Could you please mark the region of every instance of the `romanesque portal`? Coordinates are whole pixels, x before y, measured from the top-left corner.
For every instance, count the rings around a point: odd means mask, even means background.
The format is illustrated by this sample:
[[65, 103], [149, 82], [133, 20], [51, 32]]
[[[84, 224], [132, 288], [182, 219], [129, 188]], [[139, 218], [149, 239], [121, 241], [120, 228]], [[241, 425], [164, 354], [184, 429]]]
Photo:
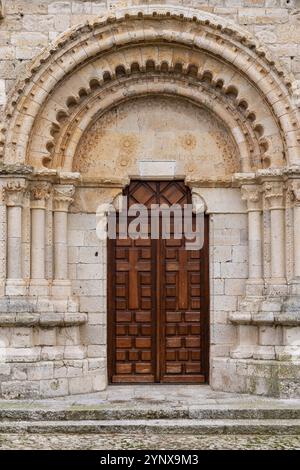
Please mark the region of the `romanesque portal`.
[[[197, 381], [206, 380], [214, 389], [288, 397], [300, 395], [300, 286], [300, 244], [298, 234], [300, 219], [300, 162], [299, 113], [290, 78], [270, 52], [245, 30], [224, 19], [202, 11], [177, 7], [147, 6], [118, 10], [68, 30], [27, 66], [8, 99], [1, 137], [1, 199], [0, 214], [1, 236], [0, 289], [1, 395], [5, 397], [46, 397], [98, 391], [106, 388], [110, 361], [114, 361], [111, 376], [121, 379], [128, 371], [151, 376], [157, 373], [149, 355], [149, 324], [136, 321], [137, 296], [132, 295], [143, 288], [144, 307], [140, 312], [146, 319], [148, 300], [154, 296], [150, 284], [135, 284], [132, 292], [126, 292], [126, 282], [120, 280], [117, 293], [111, 294], [113, 287], [107, 280], [107, 243], [96, 236], [96, 211], [100, 204], [109, 203], [118, 208], [120, 196], [132, 182], [163, 182], [188, 188], [195, 213], [204, 212], [209, 228], [209, 282], [197, 284], [196, 278], [174, 294], [177, 280], [170, 275], [161, 297], [179, 297], [180, 311], [173, 306], [163, 319], [169, 318], [170, 348], [163, 351], [170, 358], [162, 362], [167, 377], [196, 375]], [[209, 285], [204, 302], [208, 310], [209, 331], [205, 337], [209, 343], [209, 378], [197, 362], [199, 325], [194, 312], [201, 312], [199, 291]], [[118, 302], [130, 300], [132, 308], [123, 313], [130, 316], [129, 325], [121, 321], [113, 333], [122, 345], [114, 356], [107, 340], [107, 328], [114, 308], [108, 298], [108, 293]], [[185, 268], [194, 269], [195, 262], [170, 249], [166, 256], [180, 258]], [[137, 363], [131, 341], [142, 346]], [[126, 264], [119, 249], [116, 271]], [[174, 352], [179, 337], [182, 351]], [[145, 247], [142, 256], [149, 257], [149, 248]], [[97, 214], [106, 221], [107, 212]]]

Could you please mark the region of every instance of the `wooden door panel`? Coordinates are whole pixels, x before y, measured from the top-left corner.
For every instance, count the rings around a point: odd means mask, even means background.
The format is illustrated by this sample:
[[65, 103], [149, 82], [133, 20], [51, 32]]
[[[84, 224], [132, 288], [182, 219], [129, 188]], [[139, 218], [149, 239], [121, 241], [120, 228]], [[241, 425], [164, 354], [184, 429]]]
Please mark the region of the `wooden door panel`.
[[[172, 217], [170, 228], [171, 239], [150, 240], [150, 223], [149, 226], [149, 239], [118, 239], [109, 241], [108, 283], [109, 287], [108, 306], [109, 322], [109, 372], [111, 383], [150, 382], [185, 382], [198, 383], [207, 381], [208, 371], [208, 280], [207, 256], [208, 239], [207, 222], [205, 226], [206, 233], [205, 246], [201, 251], [186, 251], [184, 238], [174, 239]], [[134, 203], [145, 204], [149, 209], [152, 204], [185, 204], [190, 202], [190, 193], [182, 182], [132, 182], [126, 193], [129, 207]]]

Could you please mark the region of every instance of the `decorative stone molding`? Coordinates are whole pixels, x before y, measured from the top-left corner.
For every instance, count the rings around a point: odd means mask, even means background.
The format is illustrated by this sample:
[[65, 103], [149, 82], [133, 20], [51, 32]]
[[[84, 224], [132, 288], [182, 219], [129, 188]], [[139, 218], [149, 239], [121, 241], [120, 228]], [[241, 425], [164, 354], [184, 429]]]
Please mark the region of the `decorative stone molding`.
[[[148, 5], [119, 10], [116, 15], [110, 13], [93, 22], [73, 28], [61, 37], [34, 61], [29, 66], [23, 79], [16, 87], [6, 107], [7, 131], [3, 135], [5, 162], [14, 161], [16, 158], [33, 163], [35, 167], [59, 167], [72, 171], [72, 160], [83, 130], [78, 121], [89, 123], [104, 111], [101, 105], [107, 101], [98, 97], [111, 86], [116, 90], [108, 93], [114, 101], [110, 106], [117, 104], [117, 99], [129, 99], [132, 90], [138, 90], [143, 81], [148, 94], [155, 92], [181, 94], [181, 89], [190, 89], [190, 95], [199, 102], [201, 95], [205, 105], [214, 100], [214, 107], [223, 121], [232, 120], [232, 133], [240, 150], [243, 171], [262, 165], [284, 166], [283, 149], [284, 144], [289, 163], [296, 163], [299, 158], [298, 145], [296, 136], [299, 124], [295, 111], [296, 107], [291, 96], [291, 81], [277, 62], [272, 59], [269, 51], [263, 49], [249, 33], [227, 21], [202, 11], [172, 6]], [[183, 60], [177, 77], [171, 78], [174, 46]], [[72, 96], [67, 96], [60, 109], [53, 109], [53, 102], [61, 103], [62, 86], [73, 91]], [[53, 96], [53, 100], [34, 99], [40, 84], [42, 89]], [[115, 50], [115, 44], [121, 45], [126, 52], [126, 60], [122, 64]], [[44, 139], [43, 144], [35, 127], [45, 117]], [[25, 131], [22, 106], [34, 120]], [[84, 80], [88, 97], [80, 100], [78, 85], [82, 86]], [[158, 63], [157, 50], [162, 46], [164, 51], [165, 63]], [[102, 43], [99, 39], [104, 31], [112, 39]], [[94, 61], [93, 68], [102, 73], [90, 75], [90, 60]], [[51, 126], [58, 124], [57, 141], [55, 141]], [[120, 97], [120, 88], [126, 86], [129, 95]], [[138, 71], [130, 77], [132, 67], [138, 60]], [[248, 78], [244, 77], [245, 66], [251, 62], [254, 67], [247, 67]], [[67, 115], [66, 126], [60, 126], [60, 120]], [[209, 69], [202, 73], [203, 62], [209, 64]], [[149, 58], [146, 63], [140, 63], [141, 56]], [[76, 134], [70, 129], [71, 122], [76, 128]], [[135, 37], [129, 34], [130, 29], [136, 31]], [[82, 52], [84, 48], [86, 55], [83, 61]], [[10, 145], [12, 141], [16, 144], [12, 150]], [[243, 107], [238, 107], [236, 102], [243, 103]], [[186, 54], [187, 43], [191, 50]], [[160, 23], [166, 19], [163, 29]], [[116, 64], [108, 68], [107, 63]], [[53, 115], [52, 123], [47, 119]], [[220, 54], [222, 66], [220, 74]], [[49, 148], [55, 150], [53, 156]], [[17, 158], [15, 148], [20, 153]], [[260, 107], [254, 106], [259, 101]], [[193, 32], [190, 26], [193, 21]], [[192, 50], [193, 58], [189, 59]], [[18, 103], [22, 97], [22, 105]], [[254, 162], [250, 162], [253, 154]], [[164, 72], [167, 63], [167, 73]]]
[[261, 211], [262, 209], [262, 199], [261, 195], [262, 193], [262, 189], [260, 186], [254, 185], [246, 185], [241, 187], [242, 200], [246, 201], [247, 203], [248, 212], [253, 211]]
[[7, 206], [21, 206], [23, 205], [23, 201], [24, 193], [27, 188], [27, 184], [25, 180], [21, 179], [21, 180], [9, 180], [5, 188], [5, 194], [6, 202]]
[[275, 209], [284, 209], [284, 187], [282, 182], [266, 182], [265, 184], [264, 182], [265, 199], [268, 201], [270, 209], [274, 210]]
[[300, 181], [292, 181], [290, 187], [293, 197], [295, 207], [300, 205]]
[[68, 212], [69, 205], [72, 203], [74, 194], [75, 192], [75, 187], [72, 185], [55, 185], [54, 188], [54, 208], [53, 206], [54, 211], [64, 212]]
[[51, 184], [46, 182], [42, 182], [38, 183], [33, 183], [31, 186], [31, 207], [34, 208], [38, 208], [45, 209], [46, 202], [49, 198], [51, 193]]

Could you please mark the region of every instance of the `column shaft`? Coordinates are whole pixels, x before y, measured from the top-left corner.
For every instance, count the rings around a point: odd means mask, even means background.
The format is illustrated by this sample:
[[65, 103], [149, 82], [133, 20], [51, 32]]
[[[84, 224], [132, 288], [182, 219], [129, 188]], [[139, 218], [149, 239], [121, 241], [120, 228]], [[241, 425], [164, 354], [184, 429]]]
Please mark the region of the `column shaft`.
[[55, 275], [55, 280], [68, 280], [68, 267], [67, 244], [67, 212], [63, 212], [55, 211], [54, 214], [54, 253]]
[[8, 254], [7, 261], [7, 275], [8, 279], [21, 279], [22, 277], [21, 259], [22, 253], [22, 208], [19, 206], [9, 206], [7, 212], [7, 250]]
[[285, 276], [285, 214], [283, 209], [272, 209], [271, 212], [271, 268], [272, 278], [279, 278], [283, 279]]
[[45, 210], [40, 208], [36, 209], [32, 209], [32, 216], [31, 220], [32, 226], [32, 240], [31, 263], [31, 279], [45, 279]]

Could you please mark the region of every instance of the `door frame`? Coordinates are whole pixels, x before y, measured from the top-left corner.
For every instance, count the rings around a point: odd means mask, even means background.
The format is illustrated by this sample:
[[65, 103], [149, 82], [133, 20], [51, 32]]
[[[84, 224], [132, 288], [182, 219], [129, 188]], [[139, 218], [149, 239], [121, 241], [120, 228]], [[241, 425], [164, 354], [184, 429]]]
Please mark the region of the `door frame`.
[[[205, 381], [201, 383], [197, 383], [197, 385], [205, 385], [209, 384], [210, 376], [210, 263], [209, 259], [210, 241], [209, 235], [210, 231], [209, 215], [203, 211], [205, 219], [204, 228], [205, 231], [204, 236], [205, 243], [203, 248], [204, 252], [203, 259], [204, 267], [200, 272], [202, 279], [207, 291], [203, 298], [201, 322], [201, 343], [203, 347], [201, 360], [203, 365], [203, 372], [205, 376]], [[107, 238], [107, 283], [106, 287], [107, 307], [107, 373], [109, 385], [119, 385], [121, 384], [112, 382], [112, 378], [114, 371], [115, 362], [114, 333], [116, 327], [115, 318], [111, 318], [110, 315], [114, 308], [114, 301], [111, 295], [109, 295], [109, 289], [114, 283], [116, 271], [116, 259], [114, 255], [114, 240]], [[128, 380], [125, 384], [137, 384], [139, 385], [152, 383], [153, 385], [184, 384], [184, 381], [172, 382], [158, 382], [160, 381], [150, 382], [146, 381], [138, 382]], [[155, 354], [154, 361], [156, 365], [155, 370], [155, 378], [157, 378], [157, 374], [160, 373], [161, 367], [161, 355]], [[156, 328], [156, 333], [154, 336], [154, 347], [156, 352], [158, 342], [159, 328]], [[169, 180], [167, 178], [145, 178], [146, 181], [157, 181], [161, 182]], [[141, 180], [141, 178], [132, 178], [128, 185], [135, 181]], [[159, 323], [159, 315], [155, 315], [155, 324]], [[178, 178], [178, 181], [183, 181], [183, 178]], [[185, 185], [191, 192], [191, 188], [185, 184]], [[157, 308], [157, 299], [154, 304]], [[157, 245], [155, 245], [155, 251], [157, 251]], [[158, 265], [156, 270], [159, 271]], [[122, 193], [124, 193], [124, 186]]]

